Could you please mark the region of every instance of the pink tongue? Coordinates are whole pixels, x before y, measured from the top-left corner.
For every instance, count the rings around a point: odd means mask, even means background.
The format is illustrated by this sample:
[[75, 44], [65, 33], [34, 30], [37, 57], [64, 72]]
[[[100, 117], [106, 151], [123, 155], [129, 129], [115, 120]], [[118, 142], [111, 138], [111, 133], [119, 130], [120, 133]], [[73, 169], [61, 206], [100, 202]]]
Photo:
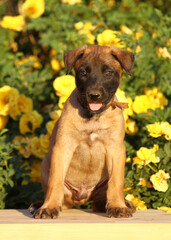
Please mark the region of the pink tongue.
[[97, 111], [102, 107], [102, 103], [89, 103], [89, 106], [92, 111]]

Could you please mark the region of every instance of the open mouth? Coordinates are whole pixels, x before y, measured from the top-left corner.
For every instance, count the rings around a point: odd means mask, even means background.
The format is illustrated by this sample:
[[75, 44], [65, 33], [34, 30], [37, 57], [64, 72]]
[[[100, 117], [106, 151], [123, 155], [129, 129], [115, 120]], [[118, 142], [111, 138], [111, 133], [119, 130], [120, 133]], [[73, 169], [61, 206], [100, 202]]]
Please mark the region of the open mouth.
[[104, 104], [102, 103], [90, 103], [88, 104], [90, 109], [90, 110], [95, 112], [101, 110], [104, 106]]

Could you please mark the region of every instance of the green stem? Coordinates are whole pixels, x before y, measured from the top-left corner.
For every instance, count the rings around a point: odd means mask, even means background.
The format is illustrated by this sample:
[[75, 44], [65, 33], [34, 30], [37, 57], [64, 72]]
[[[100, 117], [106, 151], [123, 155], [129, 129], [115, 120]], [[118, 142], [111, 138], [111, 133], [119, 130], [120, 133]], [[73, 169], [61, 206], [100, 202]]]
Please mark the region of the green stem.
[[150, 164], [146, 165], [156, 173], [157, 171], [157, 170], [153, 168]]

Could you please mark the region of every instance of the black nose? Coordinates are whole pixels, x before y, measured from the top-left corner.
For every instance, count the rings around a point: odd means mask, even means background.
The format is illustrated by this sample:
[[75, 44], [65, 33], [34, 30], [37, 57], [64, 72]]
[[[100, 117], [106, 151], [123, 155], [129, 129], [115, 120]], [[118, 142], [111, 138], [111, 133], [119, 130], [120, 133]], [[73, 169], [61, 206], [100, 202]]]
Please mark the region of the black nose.
[[88, 94], [89, 100], [93, 100], [97, 101], [97, 100], [101, 99], [102, 95], [102, 92], [100, 90], [94, 89], [92, 89], [88, 91]]

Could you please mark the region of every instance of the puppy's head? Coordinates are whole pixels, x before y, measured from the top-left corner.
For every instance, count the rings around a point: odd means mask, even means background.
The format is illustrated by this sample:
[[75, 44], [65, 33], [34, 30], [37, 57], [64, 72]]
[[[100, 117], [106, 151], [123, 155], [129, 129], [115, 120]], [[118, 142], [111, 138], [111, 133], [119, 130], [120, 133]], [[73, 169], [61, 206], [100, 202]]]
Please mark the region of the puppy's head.
[[79, 100], [83, 107], [87, 108], [91, 113], [99, 113], [103, 111], [110, 103], [120, 83], [121, 73], [123, 69], [129, 74], [131, 74], [131, 70], [133, 66], [134, 60], [134, 55], [130, 52], [114, 47], [99, 46], [97, 45], [88, 46], [84, 45], [76, 49], [69, 51], [65, 53], [64, 58], [65, 66], [67, 70], [67, 74], [74, 68], [76, 76], [76, 84], [78, 95]]

